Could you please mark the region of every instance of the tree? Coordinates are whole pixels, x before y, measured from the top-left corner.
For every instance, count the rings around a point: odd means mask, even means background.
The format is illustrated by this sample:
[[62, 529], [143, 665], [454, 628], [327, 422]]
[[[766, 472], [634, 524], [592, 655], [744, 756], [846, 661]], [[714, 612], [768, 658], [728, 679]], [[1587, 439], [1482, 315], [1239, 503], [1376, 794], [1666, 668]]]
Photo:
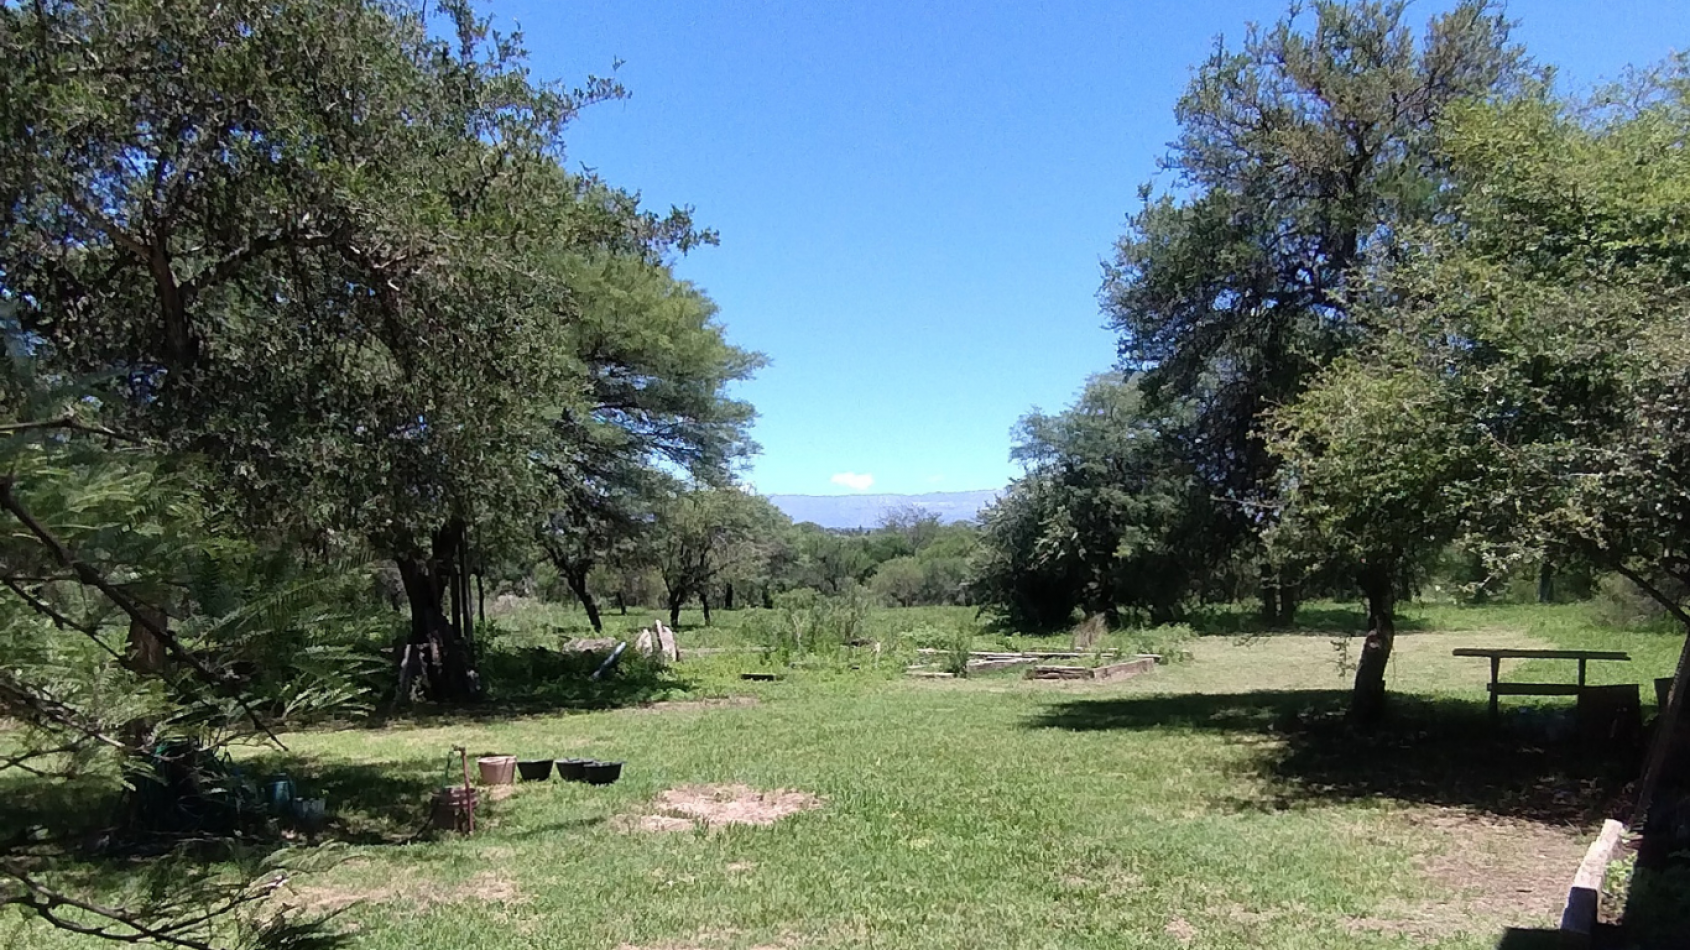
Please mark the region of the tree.
[[673, 494], [661, 508], [653, 554], [665, 585], [671, 625], [678, 624], [680, 611], [689, 598], [699, 598], [707, 624], [710, 619], [710, 601], [716, 583], [726, 572], [762, 556], [768, 539], [774, 536], [786, 517], [764, 498], [737, 487], [712, 488], [691, 487]]
[[[1383, 332], [1372, 346], [1333, 366], [1284, 420], [1279, 438], [1291, 463], [1292, 505], [1361, 551], [1421, 540], [1449, 529], [1483, 552], [1496, 569], [1567, 557], [1624, 574], [1690, 629], [1690, 617], [1660, 578], [1689, 580], [1690, 408], [1690, 344], [1684, 290], [1690, 283], [1690, 228], [1680, 210], [1690, 192], [1690, 162], [1682, 145], [1690, 135], [1690, 73], [1683, 61], [1606, 103], [1575, 110], [1537, 94], [1451, 110], [1440, 139], [1453, 182], [1448, 220], [1414, 232], [1402, 255], [1378, 267], [1368, 301]], [[1363, 694], [1383, 687], [1358, 675], [1358, 707], [1372, 710]], [[1669, 732], [1683, 698], [1677, 686], [1663, 732]], [[1380, 675], [1390, 642], [1383, 640], [1369, 676]]]
[[1394, 614], [1404, 568], [1436, 554], [1461, 531], [1465, 495], [1452, 487], [1471, 483], [1483, 461], [1483, 452], [1473, 433], [1461, 427], [1462, 409], [1433, 377], [1412, 373], [1381, 375], [1360, 360], [1344, 358], [1324, 371], [1297, 402], [1273, 414], [1270, 446], [1282, 463], [1284, 510], [1269, 534], [1269, 547], [1290, 558], [1306, 555], [1343, 567], [1356, 578], [1367, 604], [1368, 629], [1357, 667], [1352, 712], [1362, 721], [1376, 720], [1384, 709], [1385, 673], [1395, 640]]
[[[57, 927], [113, 940], [206, 950], [231, 943], [241, 932], [252, 947], [324, 946], [324, 935], [315, 923], [265, 912], [264, 902], [297, 863], [281, 857], [250, 877], [176, 857], [187, 847], [202, 855], [216, 837], [243, 837], [250, 852], [280, 851], [233, 790], [204, 767], [231, 744], [280, 744], [275, 733], [299, 716], [354, 712], [363, 696], [358, 665], [346, 647], [386, 623], [347, 606], [363, 594], [354, 573], [312, 570], [247, 540], [237, 519], [204, 503], [197, 482], [205, 476], [190, 459], [171, 458], [155, 444], [111, 428], [82, 390], [39, 369], [15, 323], [0, 318], [8, 358], [0, 367], [0, 651], [0, 716], [12, 725], [0, 771], [24, 802], [57, 787], [96, 788], [122, 802], [110, 827], [103, 809], [50, 808], [0, 840], [0, 906], [16, 906]], [[149, 898], [128, 903], [107, 901], [86, 873], [90, 841], [103, 858], [118, 858]]]
[[568, 285], [581, 304], [571, 335], [591, 392], [585, 410], [566, 407], [555, 424], [555, 443], [543, 461], [555, 481], [556, 507], [539, 531], [543, 550], [584, 607], [595, 630], [602, 630], [598, 606], [588, 587], [588, 575], [601, 561], [633, 561], [651, 529], [662, 497], [673, 489], [673, 479], [658, 466], [679, 468], [702, 482], [721, 483], [730, 479], [732, 464], [755, 449], [746, 432], [754, 413], [749, 404], [725, 396], [727, 384], [747, 378], [763, 358], [729, 345], [714, 318], [716, 308], [703, 293], [673, 277], [665, 266], [636, 258], [612, 256], [569, 260]]
[[[1509, 42], [1509, 24], [1490, 0], [1467, 0], [1431, 21], [1418, 44], [1404, 21], [1406, 2], [1316, 0], [1306, 21], [1298, 10], [1268, 30], [1251, 27], [1237, 52], [1222, 46], [1201, 66], [1175, 111], [1181, 129], [1163, 166], [1175, 175], [1175, 193], [1154, 198], [1149, 184], [1106, 273], [1102, 304], [1119, 335], [1124, 365], [1146, 371], [1143, 386], [1150, 397], [1183, 403], [1195, 411], [1179, 435], [1184, 454], [1216, 495], [1231, 506], [1224, 539], [1232, 547], [1249, 547], [1269, 525], [1276, 487], [1275, 460], [1260, 435], [1267, 410], [1296, 398], [1316, 370], [1370, 334], [1350, 303], [1351, 276], [1370, 250], [1435, 212], [1444, 175], [1432, 145], [1432, 126], [1452, 103], [1508, 88], [1528, 73], [1521, 50]], [[1288, 622], [1295, 599], [1279, 600], [1279, 580], [1264, 570], [1263, 607], [1269, 621]]]
[[1135, 379], [1103, 374], [1090, 380], [1075, 406], [1060, 414], [1031, 413], [1018, 426], [1018, 444], [1011, 454], [1029, 469], [984, 513], [980, 553], [971, 587], [978, 601], [1017, 622], [1048, 628], [1066, 623], [1075, 609], [1115, 616], [1121, 609], [1144, 610], [1155, 623], [1175, 619], [1208, 555], [1203, 540], [1213, 536], [1213, 511], [1201, 481], [1164, 435], [1180, 423], [1176, 414], [1151, 412]]
[[907, 555], [893, 558], [879, 565], [871, 578], [870, 589], [879, 597], [895, 606], [910, 607], [927, 602], [927, 574], [921, 561], [915, 557]]
[[54, 368], [107, 380], [97, 394], [120, 426], [208, 460], [217, 504], [240, 507], [253, 527], [327, 550], [352, 539], [396, 560], [413, 618], [401, 665], [401, 694], [414, 674], [433, 699], [468, 699], [479, 694], [468, 601], [470, 548], [496, 549], [529, 538], [548, 500], [548, 475], [534, 462], [565, 406], [589, 411], [571, 329], [579, 314], [560, 252], [593, 250], [649, 258], [705, 240], [682, 211], [663, 219], [640, 210], [633, 196], [561, 169], [562, 130], [582, 106], [622, 93], [614, 83], [594, 79], [577, 91], [530, 82], [519, 44], [491, 33], [461, 0], [440, 4], [449, 39], [432, 32], [427, 4], [370, 0], [186, 3], [157, 0], [50, 0], [0, 6], [0, 247], [0, 287], [20, 305], [18, 320]]

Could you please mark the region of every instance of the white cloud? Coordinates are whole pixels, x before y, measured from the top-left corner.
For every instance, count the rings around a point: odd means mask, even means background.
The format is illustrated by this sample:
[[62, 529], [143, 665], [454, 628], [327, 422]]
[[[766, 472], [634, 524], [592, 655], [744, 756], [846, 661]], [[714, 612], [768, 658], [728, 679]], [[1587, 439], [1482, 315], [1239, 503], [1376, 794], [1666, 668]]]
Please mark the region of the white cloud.
[[848, 488], [854, 491], [865, 491], [874, 484], [874, 476], [866, 473], [842, 472], [832, 476], [830, 482]]

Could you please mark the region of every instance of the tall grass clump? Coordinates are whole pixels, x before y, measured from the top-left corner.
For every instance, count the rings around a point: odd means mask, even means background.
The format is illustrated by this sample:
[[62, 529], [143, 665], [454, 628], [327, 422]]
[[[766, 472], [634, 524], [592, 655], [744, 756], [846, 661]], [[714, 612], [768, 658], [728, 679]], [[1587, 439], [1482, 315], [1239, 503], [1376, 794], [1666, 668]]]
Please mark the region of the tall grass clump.
[[824, 596], [812, 589], [805, 588], [777, 595], [772, 609], [762, 611], [747, 621], [746, 626], [756, 642], [760, 643], [766, 662], [788, 665], [813, 656], [838, 658], [846, 646], [859, 644], [864, 638], [872, 599], [861, 587], [852, 587], [835, 596]]

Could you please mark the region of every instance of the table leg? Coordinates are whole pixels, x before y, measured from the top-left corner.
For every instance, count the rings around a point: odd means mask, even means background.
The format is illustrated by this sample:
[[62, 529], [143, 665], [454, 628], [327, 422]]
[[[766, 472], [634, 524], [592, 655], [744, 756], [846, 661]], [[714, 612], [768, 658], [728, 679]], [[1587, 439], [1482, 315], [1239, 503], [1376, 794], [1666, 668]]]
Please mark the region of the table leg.
[[1498, 694], [1496, 688], [1499, 682], [1500, 662], [1500, 657], [1492, 656], [1490, 660], [1490, 682], [1489, 713], [1493, 721], [1499, 716]]

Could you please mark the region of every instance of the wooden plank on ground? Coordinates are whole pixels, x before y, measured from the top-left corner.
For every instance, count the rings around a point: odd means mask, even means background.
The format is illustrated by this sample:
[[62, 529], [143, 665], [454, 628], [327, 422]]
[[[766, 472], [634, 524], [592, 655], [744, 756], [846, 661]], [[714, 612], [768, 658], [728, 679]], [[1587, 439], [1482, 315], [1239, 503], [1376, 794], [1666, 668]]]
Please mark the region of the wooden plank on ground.
[[1605, 821], [1601, 833], [1589, 848], [1577, 871], [1568, 895], [1561, 922], [1561, 931], [1588, 936], [1594, 930], [1600, 901], [1600, 894], [1607, 867], [1625, 829], [1621, 822], [1611, 819]]
[[1008, 657], [1004, 658], [980, 659], [971, 659], [967, 665], [970, 672], [988, 672], [1017, 666], [1037, 663], [1039, 659], [1032, 657]]
[[1158, 659], [1155, 655], [1141, 655], [1128, 660], [1096, 667], [1088, 667], [1068, 665], [1039, 665], [1028, 671], [1027, 678], [1032, 679], [1063, 680], [1085, 680], [1099, 682], [1109, 682], [1134, 676], [1154, 669]]
[[1076, 666], [1040, 665], [1028, 671], [1027, 678], [1034, 679], [1073, 680], [1090, 679], [1091, 675], [1089, 668]]
[[1142, 674], [1155, 668], [1156, 662], [1155, 658], [1146, 656], [1137, 658], [1123, 662], [1100, 667], [1093, 670], [1093, 678], [1098, 681], [1105, 682], [1123, 679]]

